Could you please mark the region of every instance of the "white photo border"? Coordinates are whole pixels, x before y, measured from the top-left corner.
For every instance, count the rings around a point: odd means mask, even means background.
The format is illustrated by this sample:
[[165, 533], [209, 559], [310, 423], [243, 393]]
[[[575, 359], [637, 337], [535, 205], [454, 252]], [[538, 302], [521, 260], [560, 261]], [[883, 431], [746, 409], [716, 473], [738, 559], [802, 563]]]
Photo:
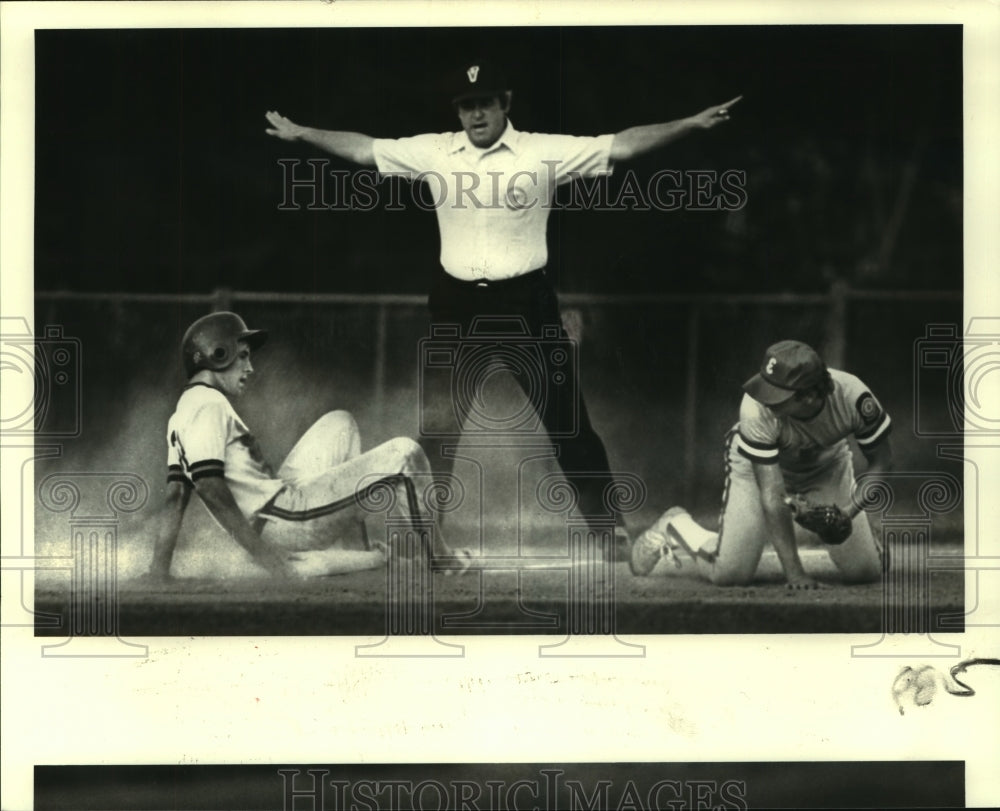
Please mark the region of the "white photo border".
[[[494, 762], [963, 759], [967, 765], [967, 801], [970, 806], [1000, 804], [996, 732], [1000, 725], [1000, 680], [984, 674], [979, 697], [899, 717], [889, 688], [904, 659], [852, 659], [851, 646], [871, 639], [840, 635], [629, 638], [647, 646], [642, 659], [539, 659], [537, 637], [469, 638], [463, 659], [355, 659], [353, 638], [160, 638], [136, 641], [149, 645], [147, 659], [43, 659], [31, 628], [3, 629], [3, 808], [29, 808], [35, 764], [230, 763]], [[1000, 259], [997, 91], [1000, 87], [1000, 15], [994, 2], [914, 3], [877, 7], [861, 2], [714, 2], [666, 7], [659, 3], [337, 2], [194, 3], [2, 3], [0, 105], [3, 315], [34, 313], [32, 281], [33, 37], [35, 28], [355, 26], [360, 25], [527, 25], [732, 23], [959, 23], [965, 25], [965, 320], [997, 313]], [[16, 500], [23, 471], [3, 466], [3, 534], [30, 532], [31, 517]], [[959, 636], [964, 656], [1000, 656], [995, 628], [969, 629]], [[965, 522], [995, 536], [998, 508], [985, 504]], [[1000, 618], [997, 593], [982, 592], [979, 612]]]

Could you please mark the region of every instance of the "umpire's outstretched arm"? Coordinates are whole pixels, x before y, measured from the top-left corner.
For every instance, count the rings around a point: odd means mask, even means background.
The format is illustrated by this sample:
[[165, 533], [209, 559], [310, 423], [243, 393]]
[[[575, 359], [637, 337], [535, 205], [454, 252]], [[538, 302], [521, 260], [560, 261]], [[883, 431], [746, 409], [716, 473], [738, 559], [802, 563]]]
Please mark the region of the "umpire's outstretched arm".
[[275, 111], [268, 111], [265, 116], [272, 127], [267, 129], [265, 133], [287, 141], [301, 141], [320, 148], [342, 159], [364, 166], [376, 166], [372, 144], [374, 139], [370, 136], [358, 132], [323, 130], [298, 125]]
[[[610, 153], [611, 160], [620, 161], [638, 157], [668, 144], [691, 132], [710, 129], [729, 120], [729, 109], [741, 100], [741, 95], [723, 104], [710, 107], [693, 116], [668, 122], [632, 127], [615, 134]], [[276, 111], [268, 111], [265, 117], [272, 126], [264, 131], [269, 135], [287, 141], [301, 141], [322, 149], [344, 160], [363, 166], [375, 166], [372, 136], [361, 133], [346, 131], [323, 130], [296, 124]]]
[[632, 127], [615, 134], [610, 153], [611, 160], [620, 161], [638, 157], [668, 144], [691, 132], [710, 129], [729, 120], [729, 109], [741, 100], [741, 95], [723, 104], [712, 106], [693, 116], [668, 122]]

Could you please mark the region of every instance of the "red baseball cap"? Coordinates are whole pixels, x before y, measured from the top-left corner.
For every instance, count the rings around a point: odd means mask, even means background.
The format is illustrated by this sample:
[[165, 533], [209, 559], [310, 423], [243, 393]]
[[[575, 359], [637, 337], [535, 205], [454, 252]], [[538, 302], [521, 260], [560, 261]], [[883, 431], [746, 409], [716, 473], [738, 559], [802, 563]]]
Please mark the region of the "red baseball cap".
[[805, 343], [793, 340], [784, 340], [770, 346], [766, 351], [762, 360], [759, 373], [755, 375], [743, 385], [743, 390], [757, 401], [765, 405], [776, 405], [789, 399], [799, 391], [808, 389], [822, 382], [826, 373], [826, 365], [815, 350]]

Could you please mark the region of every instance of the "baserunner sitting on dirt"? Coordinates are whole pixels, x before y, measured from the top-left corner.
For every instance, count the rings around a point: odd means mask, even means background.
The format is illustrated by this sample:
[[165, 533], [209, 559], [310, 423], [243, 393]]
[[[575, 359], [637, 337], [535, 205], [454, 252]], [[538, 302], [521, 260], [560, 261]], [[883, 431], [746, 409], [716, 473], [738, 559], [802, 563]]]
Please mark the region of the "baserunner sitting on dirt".
[[[364, 527], [366, 495], [380, 488], [393, 488], [398, 508], [417, 532], [435, 525], [424, 492], [431, 483], [430, 466], [420, 445], [405, 437], [396, 437], [363, 454], [357, 425], [350, 412], [334, 410], [324, 415], [301, 437], [275, 474], [262, 455], [257, 441], [231, 403], [241, 397], [253, 370], [250, 355], [266, 341], [266, 331], [248, 329], [240, 316], [230, 312], [218, 312], [199, 318], [186, 330], [180, 350], [188, 380], [167, 427], [168, 481], [165, 502], [157, 515], [154, 551], [147, 579], [168, 579], [183, 516], [194, 490], [217, 522], [264, 569], [279, 578], [340, 574], [383, 566], [387, 558], [385, 544], [368, 542]], [[436, 525], [428, 535], [435, 567], [449, 572], [464, 571], [472, 558], [467, 550], [456, 551], [446, 544]]]

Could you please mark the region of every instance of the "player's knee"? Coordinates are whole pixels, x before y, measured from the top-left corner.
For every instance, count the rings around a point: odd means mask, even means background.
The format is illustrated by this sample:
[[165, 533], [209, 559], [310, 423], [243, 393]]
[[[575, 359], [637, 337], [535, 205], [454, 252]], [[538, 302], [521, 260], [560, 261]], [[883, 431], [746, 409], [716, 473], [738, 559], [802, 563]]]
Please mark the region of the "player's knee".
[[843, 582], [851, 585], [875, 583], [881, 580], [883, 572], [882, 560], [873, 540], [856, 534], [844, 545], [827, 547], [831, 559], [837, 568]]
[[699, 561], [699, 567], [711, 583], [718, 586], [732, 586], [747, 585], [752, 581], [756, 568], [727, 561], [723, 559], [716, 558], [711, 561]]
[[419, 463], [426, 458], [422, 447], [413, 439], [406, 437], [397, 437], [385, 443], [389, 452], [393, 458], [400, 460], [401, 463], [412, 462], [416, 462], [418, 467], [423, 466]]
[[351, 412], [344, 410], [333, 410], [323, 415], [320, 420], [325, 429], [340, 433], [348, 433], [355, 434], [359, 431], [356, 421]]

